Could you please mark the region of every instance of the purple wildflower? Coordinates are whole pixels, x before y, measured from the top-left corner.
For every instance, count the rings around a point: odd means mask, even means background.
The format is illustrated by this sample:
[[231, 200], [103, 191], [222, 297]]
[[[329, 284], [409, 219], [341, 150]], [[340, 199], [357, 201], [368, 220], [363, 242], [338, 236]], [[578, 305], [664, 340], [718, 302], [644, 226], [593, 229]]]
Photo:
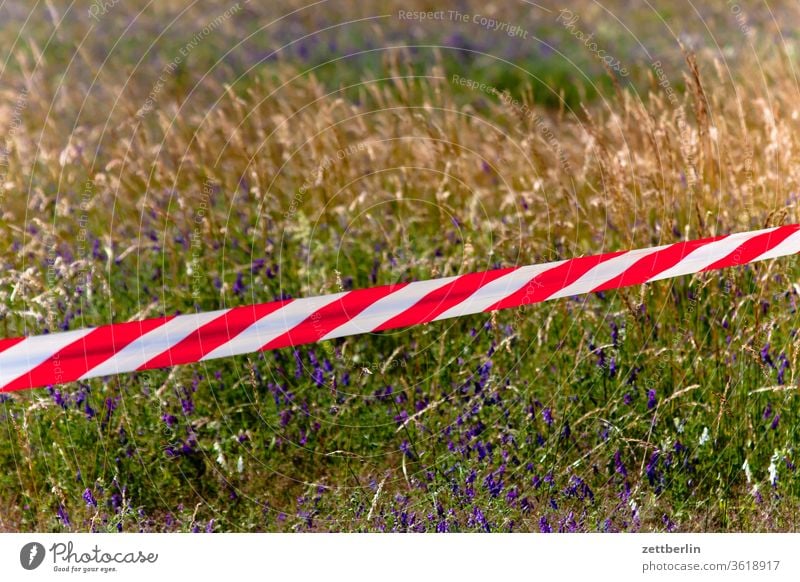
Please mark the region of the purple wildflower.
[[303, 364], [299, 350], [295, 349], [293, 353], [295, 360], [296, 365], [295, 374], [295, 378], [301, 378], [303, 371]]
[[485, 516], [481, 510], [475, 505], [470, 519], [474, 524], [479, 526], [487, 532], [490, 532], [491, 530], [490, 526]]
[[251, 262], [251, 274], [255, 274], [257, 273], [264, 267], [265, 263], [265, 259], [257, 259]]
[[400, 446], [400, 451], [407, 457], [413, 460], [415, 457], [410, 445], [408, 441], [404, 440]]
[[232, 290], [235, 296], [242, 295], [245, 290], [245, 286], [243, 282], [243, 273], [240, 271], [237, 275], [237, 277], [234, 283]]
[[87, 505], [93, 507], [97, 507], [97, 502], [91, 490], [88, 488], [83, 492], [82, 497]]
[[57, 515], [64, 526], [70, 526], [70, 520], [66, 510], [63, 505], [59, 504], [57, 512]]
[[68, 407], [68, 403], [64, 395], [60, 390], [56, 389], [55, 390], [51, 389], [51, 394], [54, 401], [57, 405], [65, 409]]
[[105, 253], [100, 250], [100, 243], [99, 239], [95, 238], [93, 242], [93, 246], [92, 250], [93, 258], [98, 259], [105, 259], [106, 256]]
[[657, 404], [656, 392], [655, 389], [650, 389], [648, 392], [648, 397], [647, 408], [650, 409], [654, 408]]
[[577, 498], [581, 500], [589, 499], [590, 501], [594, 500], [594, 494], [590, 487], [585, 482], [585, 481], [576, 475], [573, 475], [563, 492], [565, 496]]
[[645, 469], [648, 480], [651, 485], [655, 485], [657, 478], [658, 478], [657, 467], [660, 456], [660, 451], [654, 451], [651, 456], [647, 464]]
[[514, 487], [509, 490], [506, 495], [506, 500], [509, 505], [512, 506], [514, 505], [516, 500], [519, 496], [518, 490]]
[[762, 311], [762, 315], [766, 315], [768, 311], [770, 305], [769, 301], [762, 299], [760, 302], [761, 309]]
[[374, 258], [372, 269], [370, 275], [370, 280], [373, 285], [377, 283], [378, 275], [378, 271], [380, 264], [379, 260]]
[[601, 348], [596, 348], [592, 342], [589, 346], [591, 352], [595, 353], [597, 356], [597, 367], [602, 369], [606, 367], [605, 351]]
[[775, 365], [773, 361], [769, 352], [770, 348], [770, 344], [766, 343], [760, 352], [760, 357], [761, 355], [762, 362], [775, 369]]
[[193, 400], [190, 394], [186, 391], [185, 398], [181, 398], [181, 404], [184, 415], [189, 415], [194, 412], [195, 408]]
[[499, 496], [504, 488], [504, 484], [501, 478], [502, 471], [498, 471], [497, 473], [491, 473], [485, 478], [483, 483], [486, 488], [489, 492], [491, 497], [495, 498]]
[[785, 373], [789, 366], [788, 360], [784, 352], [782, 352], [779, 357], [780, 364], [778, 369], [777, 378], [778, 384], [783, 385], [785, 382], [784, 377]]
[[621, 453], [618, 449], [614, 455], [614, 463], [615, 471], [623, 477], [627, 477], [627, 471], [621, 457]]

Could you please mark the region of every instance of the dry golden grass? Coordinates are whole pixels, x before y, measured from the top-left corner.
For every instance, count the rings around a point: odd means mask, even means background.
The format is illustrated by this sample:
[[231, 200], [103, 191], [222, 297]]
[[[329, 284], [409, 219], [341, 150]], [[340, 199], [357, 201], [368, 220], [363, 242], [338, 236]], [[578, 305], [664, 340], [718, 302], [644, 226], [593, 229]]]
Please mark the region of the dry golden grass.
[[[528, 56], [537, 44], [500, 38], [495, 56], [466, 58], [465, 43], [487, 50], [486, 31], [464, 41], [395, 17], [397, 10], [437, 9], [435, 3], [414, 0], [400, 6], [348, 3], [331, 12], [294, 2], [244, 7], [219, 25], [173, 68], [181, 47], [228, 7], [202, 1], [178, 16], [185, 3], [161, 1], [142, 13], [128, 2], [114, 5], [98, 23], [56, 1], [36, 22], [16, 18], [0, 34], [8, 58], [0, 76], [0, 130], [8, 144], [0, 195], [0, 328], [3, 337], [270, 299], [283, 292], [294, 296], [637, 247], [800, 221], [797, 216], [799, 119], [795, 35], [778, 36], [768, 10], [749, 10], [750, 35], [743, 35], [727, 6], [706, 9], [703, 20], [663, 3], [658, 14], [628, 14], [625, 4], [578, 3], [582, 21], [632, 72], [627, 79], [603, 70], [556, 21], [560, 5], [536, 14], [530, 6], [468, 3], [469, 9], [521, 24], [552, 44], [556, 57]], [[750, 393], [765, 385], [793, 386], [797, 361], [795, 261], [787, 260], [734, 271], [504, 314], [305, 349], [297, 376], [292, 351], [88, 383], [18, 396], [2, 405], [0, 508], [0, 530], [65, 528], [64, 509], [73, 528], [212, 529], [419, 529], [445, 529], [714, 530], [784, 531], [797, 527], [796, 389]], [[378, 51], [326, 65], [299, 57], [304, 34], [358, 18], [358, 34], [334, 36], [338, 45]], [[581, 86], [541, 84], [542, 74], [564, 81], [565, 56], [574, 57]], [[491, 357], [487, 392], [459, 395]], [[325, 357], [333, 361], [321, 388], [304, 368]], [[770, 6], [782, 26], [799, 21], [795, 5]], [[475, 458], [486, 442], [520, 461]], [[404, 365], [363, 374], [363, 362], [386, 362], [390, 356]], [[499, 498], [486, 482], [508, 464]], [[290, 43], [280, 59], [268, 58], [270, 43]], [[92, 489], [101, 504], [87, 508], [80, 495]], [[775, 488], [767, 476], [769, 463], [781, 465]], [[184, 444], [191, 453], [165, 456], [164, 450]], [[623, 18], [636, 34], [626, 37], [615, 17]], [[650, 389], [658, 393], [658, 409], [646, 406]], [[469, 432], [478, 419], [486, 427], [480, 438]], [[610, 322], [625, 331], [612, 344]], [[554, 411], [556, 424], [542, 421], [544, 408]], [[533, 510], [505, 496], [513, 489]], [[594, 491], [590, 499], [576, 483], [578, 477]], [[279, 26], [261, 28], [297, 8]], [[752, 482], [741, 467], [746, 459], [753, 468]], [[476, 493], [464, 494], [471, 471]], [[550, 474], [553, 486], [531, 485]], [[251, 266], [263, 258], [270, 273]]]

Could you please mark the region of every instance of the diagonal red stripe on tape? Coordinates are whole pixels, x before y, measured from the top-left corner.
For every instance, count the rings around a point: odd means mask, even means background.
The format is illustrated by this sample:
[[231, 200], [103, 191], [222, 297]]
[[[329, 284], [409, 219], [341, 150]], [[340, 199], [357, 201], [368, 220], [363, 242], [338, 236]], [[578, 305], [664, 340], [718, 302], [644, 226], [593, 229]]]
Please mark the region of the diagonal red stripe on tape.
[[761, 234], [747, 240], [728, 255], [701, 270], [706, 271], [741, 265], [750, 262], [779, 244], [785, 239], [800, 229], [800, 225], [789, 225], [780, 227], [770, 232]]
[[296, 326], [262, 346], [259, 350], [269, 350], [289, 346], [315, 342], [336, 328], [353, 318], [375, 302], [408, 285], [408, 282], [352, 291], [339, 299], [317, 310]]
[[226, 312], [216, 319], [202, 326], [172, 347], [143, 364], [137, 370], [142, 370], [196, 362], [221, 345], [231, 340], [254, 323], [267, 315], [288, 304], [292, 300], [284, 300], [233, 308]]
[[0, 339], [0, 353], [22, 341], [26, 338], [24, 337], [18, 337], [16, 338]]
[[465, 300], [476, 291], [492, 281], [515, 271], [517, 267], [513, 267], [462, 275], [456, 280], [430, 292], [409, 308], [378, 326], [374, 331], [378, 331], [405, 327], [431, 321], [442, 313]]
[[710, 243], [727, 238], [728, 234], [716, 237], [676, 243], [665, 249], [659, 250], [642, 258], [621, 274], [607, 281], [595, 288], [593, 292], [601, 291], [643, 283], [674, 266], [693, 251]]
[[553, 294], [574, 282], [593, 268], [610, 259], [624, 254], [624, 251], [593, 256], [581, 257], [568, 260], [562, 264], [539, 274], [534, 277], [526, 284], [514, 293], [494, 304], [484, 311], [490, 311], [514, 307], [543, 301]]
[[163, 325], [175, 317], [175, 315], [152, 319], [100, 326], [78, 340], [66, 346], [37, 366], [4, 386], [3, 390], [12, 391], [37, 386], [75, 381], [82, 377], [87, 372], [108, 359], [129, 344], [147, 333]]

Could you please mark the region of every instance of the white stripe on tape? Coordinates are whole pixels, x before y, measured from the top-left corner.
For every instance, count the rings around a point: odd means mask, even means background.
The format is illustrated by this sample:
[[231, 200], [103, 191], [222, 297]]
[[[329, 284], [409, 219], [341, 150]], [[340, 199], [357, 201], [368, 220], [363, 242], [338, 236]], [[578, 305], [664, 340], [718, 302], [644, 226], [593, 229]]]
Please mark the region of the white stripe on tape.
[[413, 282], [378, 300], [350, 320], [328, 333], [321, 339], [325, 340], [368, 332], [372, 331], [388, 320], [405, 311], [417, 303], [427, 294], [448, 284], [459, 278], [458, 276], [439, 279]]
[[433, 321], [437, 321], [469, 314], [481, 313], [494, 304], [521, 289], [535, 277], [540, 274], [557, 267], [566, 261], [557, 261], [550, 263], [520, 267], [508, 274], [498, 278], [483, 286], [462, 302], [454, 306], [437, 316]]
[[349, 292], [341, 292], [335, 294], [294, 300], [282, 307], [268, 314], [255, 322], [229, 341], [208, 353], [201, 360], [207, 360], [257, 351], [269, 342], [289, 331], [321, 308], [336, 301]]
[[220, 310], [210, 312], [181, 315], [144, 334], [126, 346], [110, 358], [85, 373], [80, 379], [116, 374], [120, 371], [135, 370], [153, 358], [161, 354], [172, 347], [202, 326], [226, 313], [231, 310]]
[[18, 378], [44, 362], [68, 345], [83, 338], [95, 329], [85, 329], [30, 337], [16, 344], [0, 353], [0, 387]]

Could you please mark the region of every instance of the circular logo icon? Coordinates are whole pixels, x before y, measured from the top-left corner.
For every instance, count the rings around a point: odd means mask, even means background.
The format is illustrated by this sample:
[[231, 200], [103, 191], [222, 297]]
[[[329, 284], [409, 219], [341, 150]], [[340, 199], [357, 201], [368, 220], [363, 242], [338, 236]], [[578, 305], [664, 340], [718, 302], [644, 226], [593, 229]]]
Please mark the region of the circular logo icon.
[[33, 570], [40, 566], [45, 557], [45, 549], [43, 545], [37, 542], [30, 542], [23, 546], [20, 552], [20, 562], [23, 568], [27, 570]]

